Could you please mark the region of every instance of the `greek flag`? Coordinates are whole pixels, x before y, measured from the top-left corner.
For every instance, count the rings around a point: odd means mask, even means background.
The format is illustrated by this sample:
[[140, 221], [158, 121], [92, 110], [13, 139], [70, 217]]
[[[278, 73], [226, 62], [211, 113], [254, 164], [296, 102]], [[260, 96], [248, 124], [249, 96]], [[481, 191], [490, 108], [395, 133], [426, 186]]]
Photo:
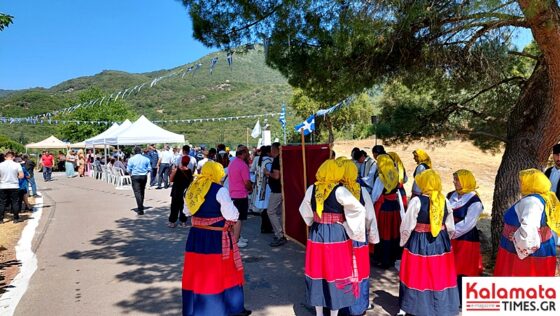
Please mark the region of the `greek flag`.
[[308, 135], [315, 130], [315, 116], [313, 113], [311, 116], [307, 118], [304, 122], [295, 126], [295, 130], [299, 133], [303, 130], [304, 135]]
[[285, 129], [286, 127], [286, 108], [284, 103], [282, 106], [282, 109], [279, 118], [279, 122], [281, 123], [282, 127], [282, 129]]

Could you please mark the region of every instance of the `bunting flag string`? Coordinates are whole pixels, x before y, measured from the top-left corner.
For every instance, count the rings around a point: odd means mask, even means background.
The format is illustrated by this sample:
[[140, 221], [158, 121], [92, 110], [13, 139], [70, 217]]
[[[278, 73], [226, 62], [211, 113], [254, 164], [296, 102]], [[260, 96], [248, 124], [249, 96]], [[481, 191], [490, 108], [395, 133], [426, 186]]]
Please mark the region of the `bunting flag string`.
[[[45, 118], [51, 117], [60, 114], [68, 114], [82, 107], [88, 107], [97, 105], [100, 106], [110, 103], [111, 100], [115, 101], [119, 99], [123, 99], [139, 92], [147, 85], [151, 88], [157, 85], [162, 80], [178, 76], [184, 78], [188, 73], [192, 73], [193, 77], [198, 70], [204, 65], [199, 62], [199, 63], [186, 67], [183, 69], [161, 76], [155, 78], [150, 81], [112, 93], [108, 97], [106, 96], [92, 100], [87, 101], [58, 110], [28, 117], [13, 118], [17, 121], [44, 121]], [[212, 74], [219, 59], [220, 58], [216, 56], [211, 59], [210, 68], [210, 73]], [[233, 52], [227, 52], [226, 59], [230, 68], [232, 67], [233, 59]]]
[[[0, 123], [7, 124], [27, 124], [38, 125], [47, 124], [51, 125], [66, 124], [73, 124], [107, 125], [121, 122], [105, 121], [96, 121], [74, 120], [56, 120], [37, 118], [32, 117], [26, 118], [0, 117]], [[249, 119], [265, 117], [271, 117], [280, 116], [284, 113], [266, 113], [262, 114], [242, 115], [225, 117], [203, 118], [184, 119], [166, 120], [155, 120], [154, 123], [165, 124], [178, 124], [183, 123], [190, 124], [194, 123], [213, 122], [231, 121], [243, 119]]]

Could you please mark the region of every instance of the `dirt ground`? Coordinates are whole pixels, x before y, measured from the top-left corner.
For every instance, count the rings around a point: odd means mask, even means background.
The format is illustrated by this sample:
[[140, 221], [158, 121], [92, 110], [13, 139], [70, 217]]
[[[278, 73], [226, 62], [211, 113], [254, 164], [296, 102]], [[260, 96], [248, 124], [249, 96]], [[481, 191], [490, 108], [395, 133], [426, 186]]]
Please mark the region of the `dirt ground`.
[[4, 223], [0, 225], [0, 294], [4, 293], [4, 292], [9, 285], [11, 281], [17, 274], [19, 270], [20, 262], [16, 260], [15, 247], [21, 235], [21, 233], [26, 224], [26, 220], [29, 218], [30, 212], [25, 213], [20, 213], [20, 217], [23, 221], [19, 223], [15, 224], [12, 221], [12, 213], [7, 213], [4, 219]]

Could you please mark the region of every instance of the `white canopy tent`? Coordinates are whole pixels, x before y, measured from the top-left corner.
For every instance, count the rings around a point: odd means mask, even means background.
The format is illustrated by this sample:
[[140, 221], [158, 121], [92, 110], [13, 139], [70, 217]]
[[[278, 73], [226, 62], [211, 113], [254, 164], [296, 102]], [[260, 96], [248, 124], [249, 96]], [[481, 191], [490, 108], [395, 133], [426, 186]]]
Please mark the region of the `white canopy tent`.
[[114, 136], [106, 138], [106, 143], [116, 145], [135, 145], [157, 143], [184, 143], [185, 141], [184, 135], [174, 133], [166, 130], [156, 125], [150, 121], [144, 116], [142, 116], [126, 129], [115, 134]]
[[36, 143], [31, 143], [24, 146], [28, 149], [64, 149], [68, 148], [69, 144], [69, 143], [64, 142], [55, 137], [55, 136], [52, 135], [46, 139]]
[[127, 119], [121, 125], [114, 123], [110, 128], [103, 132], [89, 139], [84, 140], [87, 148], [94, 145], [105, 145], [109, 144], [107, 139], [111, 139], [115, 135], [121, 132], [126, 129], [133, 124]]

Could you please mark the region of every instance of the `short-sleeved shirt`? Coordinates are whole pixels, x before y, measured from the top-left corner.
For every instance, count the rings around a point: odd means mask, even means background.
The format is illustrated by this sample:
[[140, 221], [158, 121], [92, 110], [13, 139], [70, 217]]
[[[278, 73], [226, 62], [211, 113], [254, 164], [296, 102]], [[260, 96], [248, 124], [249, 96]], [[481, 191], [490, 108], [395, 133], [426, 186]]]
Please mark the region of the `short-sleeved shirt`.
[[19, 180], [18, 176], [21, 171], [23, 174], [23, 169], [21, 164], [17, 163], [12, 160], [6, 160], [0, 164], [0, 189], [19, 189]]
[[248, 197], [248, 192], [245, 186], [245, 182], [250, 180], [249, 171], [249, 166], [242, 159], [236, 158], [228, 165], [228, 172], [229, 192], [231, 198], [244, 198]]
[[[269, 177], [268, 182], [270, 188], [272, 193], [281, 193], [281, 179], [274, 179], [271, 177]], [[278, 156], [273, 159], [272, 166], [272, 172], [277, 169], [280, 173], [280, 160], [279, 156]]]
[[53, 167], [54, 157], [55, 156], [48, 154], [50, 155], [43, 155], [41, 158], [42, 165], [45, 167]]

